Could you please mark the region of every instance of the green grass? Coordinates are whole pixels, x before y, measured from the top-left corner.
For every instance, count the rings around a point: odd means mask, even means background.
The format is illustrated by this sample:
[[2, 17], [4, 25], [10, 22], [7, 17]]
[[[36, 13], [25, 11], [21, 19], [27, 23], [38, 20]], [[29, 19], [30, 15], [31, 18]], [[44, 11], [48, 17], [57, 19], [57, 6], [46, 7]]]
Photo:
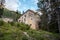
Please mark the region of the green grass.
[[[28, 29], [31, 27], [23, 23], [14, 22], [6, 23], [2, 21], [0, 21], [1, 22], [0, 25], [0, 40], [29, 40], [27, 39], [34, 40], [53, 40], [51, 39], [56, 40], [58, 40], [60, 37], [58, 34], [53, 33], [41, 30], [37, 31], [37, 30]], [[29, 39], [26, 35], [22, 32], [26, 32], [29, 36]], [[2, 23], [2, 24], [1, 25], [1, 23]]]

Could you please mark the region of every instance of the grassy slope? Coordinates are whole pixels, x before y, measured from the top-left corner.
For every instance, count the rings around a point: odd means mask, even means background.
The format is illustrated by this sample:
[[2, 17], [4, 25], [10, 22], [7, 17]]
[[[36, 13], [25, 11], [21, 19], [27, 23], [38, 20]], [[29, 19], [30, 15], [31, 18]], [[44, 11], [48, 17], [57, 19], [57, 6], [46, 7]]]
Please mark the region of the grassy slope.
[[[40, 31], [33, 30], [29, 29], [29, 26], [23, 23], [18, 23], [14, 22], [10, 23], [6, 23], [2, 21], [0, 21], [0, 40], [29, 40], [27, 39], [34, 40], [53, 40], [51, 39], [56, 40], [58, 40], [60, 36], [54, 33], [52, 33], [45, 31], [40, 30]], [[26, 32], [29, 36], [28, 38], [23, 32]]]

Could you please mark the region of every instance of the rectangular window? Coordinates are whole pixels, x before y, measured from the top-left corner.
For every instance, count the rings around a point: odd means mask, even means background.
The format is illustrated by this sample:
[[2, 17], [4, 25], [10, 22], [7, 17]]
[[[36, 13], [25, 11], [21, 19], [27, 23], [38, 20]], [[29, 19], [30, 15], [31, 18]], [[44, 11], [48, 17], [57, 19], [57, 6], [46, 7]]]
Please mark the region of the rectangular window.
[[25, 15], [24, 15], [25, 17], [27, 16]]

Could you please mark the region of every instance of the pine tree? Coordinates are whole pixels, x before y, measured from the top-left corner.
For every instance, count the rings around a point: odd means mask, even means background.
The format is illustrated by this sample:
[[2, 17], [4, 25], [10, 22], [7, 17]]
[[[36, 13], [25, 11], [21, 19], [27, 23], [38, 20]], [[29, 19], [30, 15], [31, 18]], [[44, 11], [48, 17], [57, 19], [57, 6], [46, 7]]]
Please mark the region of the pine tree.
[[40, 28], [44, 30], [48, 30], [47, 27], [47, 20], [48, 22], [47, 17], [48, 19], [47, 14], [44, 4], [44, 0], [38, 0], [38, 3], [37, 3], [39, 10], [37, 11], [41, 11], [43, 14], [44, 15], [40, 16], [41, 18], [41, 22], [40, 26], [42, 26]]
[[[58, 27], [60, 27], [60, 20], [59, 22], [60, 18], [58, 17], [60, 17], [59, 13], [60, 13], [58, 10], [60, 10], [59, 5], [60, 7], [60, 1], [58, 0], [38, 0], [38, 3], [37, 4], [39, 9], [44, 11], [46, 13], [43, 15], [47, 14], [47, 18], [48, 18], [47, 21], [48, 19], [47, 24], [48, 25], [44, 24], [48, 27], [46, 27], [48, 31], [53, 32], [58, 32]], [[43, 20], [47, 19], [43, 17], [41, 17], [45, 19]], [[47, 22], [44, 22], [41, 24], [45, 23]], [[59, 30], [60, 30], [60, 29], [59, 28]]]
[[4, 6], [5, 0], [0, 0], [0, 18], [1, 18], [3, 14]]

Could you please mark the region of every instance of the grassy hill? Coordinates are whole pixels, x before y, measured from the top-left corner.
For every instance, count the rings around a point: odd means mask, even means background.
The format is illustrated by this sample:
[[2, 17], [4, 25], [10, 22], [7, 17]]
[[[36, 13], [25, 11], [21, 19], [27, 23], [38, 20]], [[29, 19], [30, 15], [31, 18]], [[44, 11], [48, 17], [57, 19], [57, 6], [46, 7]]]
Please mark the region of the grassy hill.
[[11, 11], [5, 8], [4, 7], [3, 17], [12, 18], [15, 20], [17, 20], [21, 15], [21, 13], [19, 12]]
[[45, 31], [40, 30], [40, 31], [30, 29], [30, 26], [27, 25], [23, 23], [14, 22], [6, 23], [2, 21], [0, 21], [0, 40], [59, 40], [60, 36], [58, 34], [52, 33]]

